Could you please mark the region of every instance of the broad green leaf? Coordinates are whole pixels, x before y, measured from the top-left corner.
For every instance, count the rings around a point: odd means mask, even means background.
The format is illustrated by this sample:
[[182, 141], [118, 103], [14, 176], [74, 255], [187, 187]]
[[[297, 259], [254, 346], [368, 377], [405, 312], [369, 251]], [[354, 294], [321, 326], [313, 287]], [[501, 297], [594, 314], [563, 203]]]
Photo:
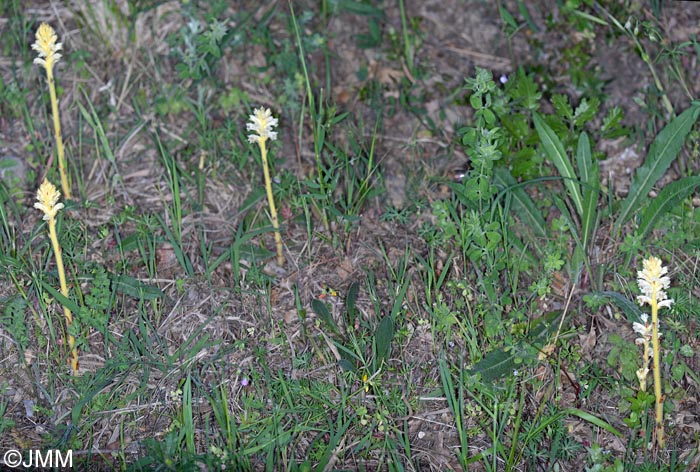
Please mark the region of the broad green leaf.
[[678, 154], [691, 128], [696, 121], [700, 112], [700, 105], [694, 104], [669, 123], [657, 136], [650, 148], [644, 163], [636, 172], [632, 180], [627, 198], [623, 202], [614, 229], [617, 234], [622, 226], [647, 199], [647, 195], [653, 186], [664, 174]]
[[[520, 343], [520, 344], [508, 350], [504, 349], [497, 349], [488, 353], [470, 369], [470, 374], [480, 373], [483, 380], [492, 382], [513, 374], [513, 371], [523, 364], [518, 360], [521, 359], [527, 361], [533, 359], [526, 359], [530, 352], [526, 343]], [[562, 314], [562, 310], [557, 310], [548, 313], [534, 321], [527, 337], [528, 343], [533, 345], [537, 348], [541, 348], [556, 330], [558, 326], [559, 319]]]
[[322, 301], [317, 299], [312, 299], [312, 309], [326, 326], [332, 330], [336, 334], [340, 331], [327, 307]]
[[375, 331], [375, 342], [377, 358], [376, 363], [376, 367], [377, 369], [381, 368], [382, 364], [388, 357], [390, 353], [391, 343], [394, 333], [394, 324], [391, 316], [385, 316], [379, 323]]
[[588, 248], [590, 241], [593, 236], [598, 214], [599, 186], [598, 177], [598, 162], [593, 164], [591, 171], [592, 176], [588, 184], [584, 184], [583, 201], [584, 206], [581, 221], [581, 231], [582, 245], [584, 252]]
[[356, 302], [358, 294], [359, 288], [359, 284], [355, 282], [349, 287], [345, 301], [345, 307], [347, 315], [348, 323], [350, 325], [354, 325], [359, 313], [356, 307]]
[[133, 277], [125, 275], [117, 275], [112, 277], [113, 287], [115, 291], [137, 299], [152, 300], [164, 296], [164, 293], [156, 286], [144, 283]]
[[592, 161], [590, 143], [586, 132], [585, 131], [580, 134], [577, 147], [577, 154], [576, 154], [578, 170], [581, 182], [590, 184], [591, 177], [594, 176], [598, 181], [598, 175], [592, 172]]
[[564, 184], [568, 191], [570, 197], [579, 215], [583, 214], [583, 205], [581, 193], [573, 167], [568, 157], [565, 152], [563, 145], [555, 133], [537, 113], [533, 113], [533, 121], [541, 142], [547, 155], [564, 179]]
[[480, 373], [483, 380], [488, 382], [492, 382], [508, 376], [512, 376], [515, 369], [517, 368], [516, 357], [512, 350], [507, 352], [503, 349], [497, 349], [490, 352], [481, 360], [475, 364], [469, 372], [473, 374]]
[[618, 292], [606, 291], [593, 291], [591, 295], [612, 301], [622, 310], [629, 322], [638, 322], [642, 313], [639, 307], [631, 300]]
[[352, 0], [341, 0], [338, 4], [338, 9], [341, 11], [346, 11], [350, 13], [366, 16], [374, 17], [379, 18], [383, 18], [385, 15], [385, 11], [370, 4], [358, 1]]
[[501, 188], [503, 192], [507, 192], [511, 197], [511, 203], [514, 214], [518, 216], [522, 222], [530, 227], [534, 231], [536, 236], [544, 238], [547, 234], [547, 229], [546, 222], [530, 197], [525, 191], [522, 185], [517, 183], [508, 170], [501, 167], [494, 169], [493, 180], [496, 185]]
[[642, 213], [637, 233], [643, 238], [652, 230], [660, 217], [678, 204], [693, 192], [700, 184], [700, 176], [691, 176], [675, 181], [663, 188], [658, 195]]

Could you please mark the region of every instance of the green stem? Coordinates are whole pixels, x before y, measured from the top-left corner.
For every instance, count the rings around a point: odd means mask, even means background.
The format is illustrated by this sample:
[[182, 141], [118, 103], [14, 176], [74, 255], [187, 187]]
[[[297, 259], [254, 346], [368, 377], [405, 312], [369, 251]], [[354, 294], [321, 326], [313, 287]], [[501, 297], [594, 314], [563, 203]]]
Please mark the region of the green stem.
[[277, 263], [280, 267], [284, 265], [285, 259], [284, 259], [282, 243], [277, 213], [273, 195], [266, 148], [266, 139], [260, 137], [259, 144], [263, 166], [263, 170], [266, 190], [272, 223], [274, 229], [277, 254]]

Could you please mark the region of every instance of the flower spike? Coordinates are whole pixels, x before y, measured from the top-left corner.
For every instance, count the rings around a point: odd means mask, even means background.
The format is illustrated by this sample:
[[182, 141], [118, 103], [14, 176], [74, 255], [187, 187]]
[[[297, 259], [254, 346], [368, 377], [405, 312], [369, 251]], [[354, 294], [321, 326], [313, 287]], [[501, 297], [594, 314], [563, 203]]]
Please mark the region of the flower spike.
[[42, 23], [36, 33], [36, 41], [32, 44], [32, 48], [40, 54], [34, 61], [35, 64], [39, 64], [47, 69], [52, 69], [54, 65], [62, 56], [58, 51], [62, 49], [62, 43], [57, 43], [58, 38], [53, 28], [49, 25], [45, 23]]
[[275, 235], [275, 239], [277, 252], [277, 264], [281, 267], [284, 263], [283, 246], [279, 226], [279, 222], [273, 195], [267, 155], [266, 140], [275, 141], [278, 133], [272, 130], [278, 125], [278, 119], [273, 117], [271, 111], [266, 108], [261, 107], [254, 110], [253, 114], [249, 116], [249, 121], [246, 125], [246, 129], [254, 133], [247, 136], [250, 143], [257, 143], [261, 153], [265, 185], [270, 211], [270, 215]]
[[263, 108], [255, 109], [253, 114], [249, 118], [250, 121], [246, 124], [246, 129], [255, 133], [248, 136], [249, 143], [259, 143], [264, 140], [270, 139], [272, 141], [276, 140], [277, 136], [277, 132], [272, 131], [278, 124], [278, 119], [273, 117], [272, 116], [270, 109]]
[[43, 220], [48, 221], [55, 218], [59, 210], [64, 207], [64, 203], [58, 203], [60, 196], [60, 192], [55, 186], [45, 179], [37, 191], [37, 201], [34, 205], [34, 207], [40, 210], [44, 213]]
[[[54, 65], [62, 56], [58, 51], [62, 50], [62, 43], [57, 43], [58, 39], [56, 33], [52, 27], [43, 22], [39, 27], [36, 33], [36, 40], [31, 47], [38, 52], [38, 57], [34, 59], [34, 63], [40, 65], [45, 69], [50, 96], [54, 128], [54, 135], [62, 188], [64, 197], [70, 200], [71, 196], [70, 185], [68, 178], [66, 166], [64, 149], [59, 116], [58, 102], [53, 71]], [[47, 167], [49, 167], [53, 161], [53, 155], [48, 162]]]
[[[653, 358], [654, 389], [656, 408], [655, 414], [656, 418], [656, 441], [659, 447], [663, 448], [665, 444], [663, 418], [663, 399], [661, 387], [660, 344], [659, 340], [661, 336], [659, 329], [658, 310], [663, 307], [670, 307], [674, 301], [667, 296], [666, 291], [670, 286], [670, 278], [666, 275], [669, 269], [663, 266], [660, 259], [652, 256], [643, 261], [643, 270], [638, 271], [638, 285], [642, 294], [636, 298], [641, 305], [648, 304], [651, 308], [651, 325], [647, 324], [648, 318], [646, 314], [642, 315], [642, 323], [633, 323], [633, 330], [642, 336], [635, 340], [636, 344], [643, 346], [643, 353], [644, 365], [637, 372], [641, 390], [646, 389], [646, 376], [648, 372], [649, 357]], [[650, 340], [652, 346], [650, 351], [649, 346]]]

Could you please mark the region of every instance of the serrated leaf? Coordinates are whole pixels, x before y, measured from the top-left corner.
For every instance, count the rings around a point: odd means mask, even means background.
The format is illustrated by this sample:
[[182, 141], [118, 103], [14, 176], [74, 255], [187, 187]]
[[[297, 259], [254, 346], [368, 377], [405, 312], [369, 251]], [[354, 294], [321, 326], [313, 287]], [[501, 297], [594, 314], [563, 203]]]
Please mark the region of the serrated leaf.
[[329, 328], [335, 333], [339, 333], [339, 329], [327, 307], [325, 303], [318, 299], [313, 299], [311, 305], [312, 303], [312, 309], [324, 324]]
[[541, 142], [547, 155], [564, 179], [564, 184], [568, 191], [570, 197], [579, 215], [583, 214], [583, 205], [581, 193], [573, 167], [568, 157], [565, 152], [563, 145], [555, 133], [537, 113], [533, 113], [533, 121]]
[[560, 94], [556, 94], [552, 97], [551, 101], [556, 113], [560, 116], [570, 121], [573, 117], [573, 110], [570, 104], [567, 96]]
[[670, 184], [663, 188], [659, 194], [643, 212], [641, 216], [639, 226], [637, 232], [642, 239], [653, 229], [659, 218], [670, 210], [691, 194], [700, 184], [700, 176], [692, 176], [683, 178]]
[[644, 163], [636, 172], [632, 180], [627, 198], [623, 202], [614, 229], [617, 234], [623, 225], [631, 216], [633, 212], [647, 200], [647, 195], [655, 183], [660, 179], [677, 156], [691, 128], [696, 121], [700, 110], [700, 106], [694, 104], [669, 123], [657, 136], [650, 148]]
[[525, 108], [533, 111], [539, 108], [539, 102], [542, 96], [542, 93], [538, 91], [537, 85], [534, 81], [532, 73], [531, 75], [525, 74], [524, 70], [520, 68], [515, 79], [515, 86], [512, 93], [514, 99], [518, 99], [522, 100], [522, 106]]
[[599, 106], [600, 102], [597, 98], [591, 98], [590, 100], [582, 99], [574, 114], [574, 124], [578, 126], [582, 126], [586, 123], [594, 118], [598, 111]]

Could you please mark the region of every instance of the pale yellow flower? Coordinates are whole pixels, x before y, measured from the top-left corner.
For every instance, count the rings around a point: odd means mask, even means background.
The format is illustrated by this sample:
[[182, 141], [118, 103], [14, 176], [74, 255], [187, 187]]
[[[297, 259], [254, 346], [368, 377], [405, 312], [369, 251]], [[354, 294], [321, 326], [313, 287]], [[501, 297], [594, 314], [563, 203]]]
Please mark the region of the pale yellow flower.
[[636, 374], [638, 378], [640, 386], [640, 390], [642, 391], [646, 391], [646, 381], [649, 371], [648, 367], [642, 367], [636, 371]]
[[53, 28], [46, 23], [42, 23], [36, 33], [36, 40], [34, 44], [32, 44], [32, 48], [40, 54], [34, 61], [35, 64], [39, 64], [47, 69], [52, 69], [54, 64], [62, 57], [58, 51], [62, 49], [62, 43], [57, 43], [57, 36]]
[[37, 192], [37, 201], [34, 205], [34, 207], [44, 212], [44, 220], [48, 221], [52, 219], [57, 215], [58, 211], [64, 207], [64, 203], [58, 203], [60, 196], [60, 191], [45, 178]]
[[668, 271], [668, 267], [663, 267], [660, 259], [653, 256], [643, 261], [643, 270], [638, 272], [638, 285], [642, 294], [636, 298], [641, 305], [645, 303], [652, 305], [652, 299], [655, 299], [659, 308], [664, 307], [669, 307], [673, 303], [673, 299], [668, 299], [665, 291], [670, 285], [670, 278], [665, 275]]
[[250, 143], [260, 143], [269, 139], [273, 141], [277, 139], [277, 132], [272, 131], [278, 124], [278, 119], [273, 117], [272, 116], [270, 109], [263, 108], [255, 109], [253, 114], [249, 116], [249, 121], [246, 125], [247, 130], [256, 133], [248, 135], [248, 139]]

